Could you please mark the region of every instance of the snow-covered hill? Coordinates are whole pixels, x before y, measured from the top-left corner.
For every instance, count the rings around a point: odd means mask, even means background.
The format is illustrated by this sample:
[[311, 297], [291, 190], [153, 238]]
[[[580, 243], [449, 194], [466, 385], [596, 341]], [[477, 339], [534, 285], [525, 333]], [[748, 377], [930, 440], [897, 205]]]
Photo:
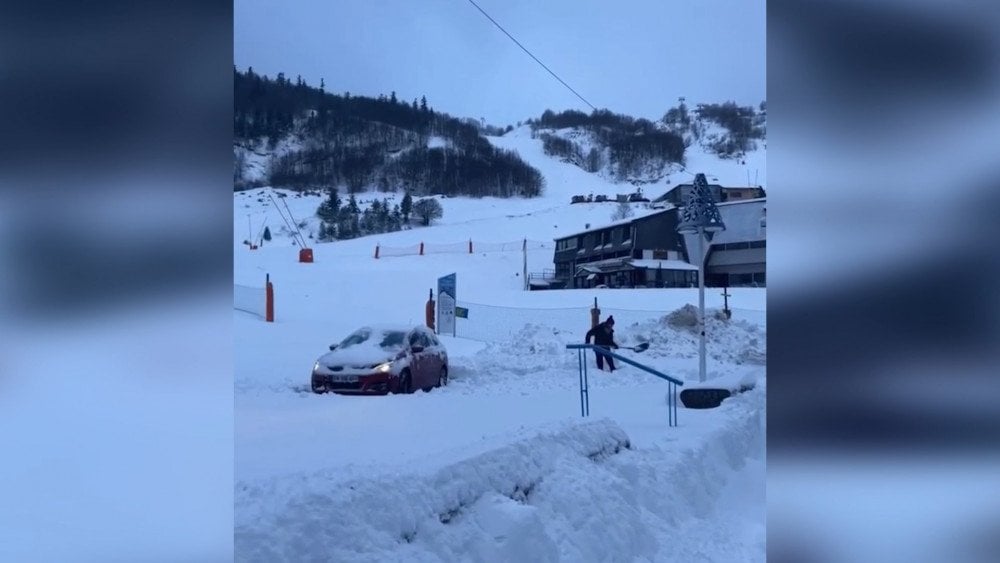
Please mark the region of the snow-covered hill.
[[[635, 186], [616, 182], [545, 154], [541, 140], [532, 135], [531, 128], [525, 125], [498, 137], [487, 137], [494, 146], [516, 152], [523, 160], [540, 171], [545, 179], [545, 189], [539, 198], [495, 198], [437, 197], [444, 210], [444, 216], [430, 228], [415, 227], [412, 231], [382, 234], [353, 241], [336, 242], [355, 253], [373, 253], [375, 244], [390, 246], [406, 246], [423, 242], [458, 242], [473, 239], [504, 242], [523, 239], [547, 241], [609, 222], [617, 203], [587, 203], [568, 205], [574, 195], [606, 195], [610, 198], [635, 191]], [[324, 196], [270, 188], [259, 188], [235, 193], [234, 198], [235, 243], [242, 245], [245, 240], [258, 241], [266, 224], [275, 238], [274, 244], [292, 244], [291, 232], [281, 215], [286, 204], [310, 245], [316, 245], [320, 220], [314, 215]], [[702, 150], [689, 150], [687, 167], [670, 171], [662, 181], [642, 186], [643, 193], [652, 200], [679, 183], [691, 182], [694, 172], [705, 172], [711, 181], [727, 186], [745, 186], [747, 177], [766, 187], [764, 148], [759, 148], [739, 160], [723, 159]], [[391, 206], [401, 202], [403, 194], [368, 191], [356, 195], [361, 208], [367, 207], [375, 199], [388, 200]], [[647, 212], [647, 204], [632, 203], [633, 211], [637, 216]], [[531, 265], [538, 269], [551, 267], [551, 260], [541, 260]], [[281, 204], [276, 209], [268, 194]], [[431, 138], [432, 143], [445, 143], [443, 139]]]

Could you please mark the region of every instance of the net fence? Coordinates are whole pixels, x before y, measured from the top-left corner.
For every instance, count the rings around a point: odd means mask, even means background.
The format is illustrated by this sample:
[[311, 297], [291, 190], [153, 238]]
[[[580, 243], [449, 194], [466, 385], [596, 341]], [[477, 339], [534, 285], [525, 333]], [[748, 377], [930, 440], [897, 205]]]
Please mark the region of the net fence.
[[467, 311], [467, 318], [459, 317], [456, 321], [456, 336], [484, 342], [503, 343], [510, 342], [528, 325], [543, 325], [562, 332], [571, 333], [580, 333], [580, 340], [589, 328], [590, 313], [588, 307], [542, 309], [505, 307], [459, 301], [455, 304]]
[[529, 251], [554, 248], [554, 242], [527, 240], [523, 239], [509, 242], [494, 242], [466, 241], [446, 243], [420, 243], [412, 245], [398, 247], [377, 245], [374, 255], [379, 258], [384, 257], [395, 257], [428, 254], [458, 254], [489, 253], [518, 252], [525, 250]]
[[242, 311], [256, 315], [262, 318], [266, 318], [266, 308], [267, 298], [265, 286], [257, 287], [237, 284], [234, 284], [234, 309]]

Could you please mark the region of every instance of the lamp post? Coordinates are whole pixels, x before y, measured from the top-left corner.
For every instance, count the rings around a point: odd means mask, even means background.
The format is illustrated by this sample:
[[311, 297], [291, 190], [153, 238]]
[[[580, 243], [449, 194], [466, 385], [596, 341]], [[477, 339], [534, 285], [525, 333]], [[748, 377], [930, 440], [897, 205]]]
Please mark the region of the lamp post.
[[699, 289], [699, 326], [700, 332], [699, 355], [699, 382], [704, 382], [706, 378], [706, 339], [705, 328], [704, 283], [705, 257], [704, 245], [706, 236], [724, 230], [725, 226], [709, 189], [705, 175], [698, 173], [695, 178], [693, 187], [686, 198], [684, 205], [681, 209], [681, 215], [677, 230], [678, 234], [693, 235], [697, 236], [697, 258]]

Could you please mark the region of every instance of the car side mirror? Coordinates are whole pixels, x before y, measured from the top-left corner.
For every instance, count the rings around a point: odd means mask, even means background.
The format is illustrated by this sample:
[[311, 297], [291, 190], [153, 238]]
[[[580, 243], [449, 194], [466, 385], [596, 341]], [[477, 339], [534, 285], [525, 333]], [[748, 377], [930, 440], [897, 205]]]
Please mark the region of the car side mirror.
[[424, 351], [424, 347], [422, 346], [417, 345], [411, 347], [411, 352], [414, 353], [419, 353]]
[[329, 350], [332, 351], [334, 351], [338, 346], [338, 344], [333, 344], [329, 346]]

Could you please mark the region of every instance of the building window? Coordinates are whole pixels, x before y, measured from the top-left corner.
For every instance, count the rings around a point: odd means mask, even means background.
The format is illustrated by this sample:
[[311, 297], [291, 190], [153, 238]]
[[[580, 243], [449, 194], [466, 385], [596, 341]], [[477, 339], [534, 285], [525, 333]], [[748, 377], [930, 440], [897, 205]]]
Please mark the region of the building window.
[[564, 250], [575, 249], [577, 246], [577, 241], [576, 237], [571, 239], [564, 239], [557, 242], [557, 250]]

